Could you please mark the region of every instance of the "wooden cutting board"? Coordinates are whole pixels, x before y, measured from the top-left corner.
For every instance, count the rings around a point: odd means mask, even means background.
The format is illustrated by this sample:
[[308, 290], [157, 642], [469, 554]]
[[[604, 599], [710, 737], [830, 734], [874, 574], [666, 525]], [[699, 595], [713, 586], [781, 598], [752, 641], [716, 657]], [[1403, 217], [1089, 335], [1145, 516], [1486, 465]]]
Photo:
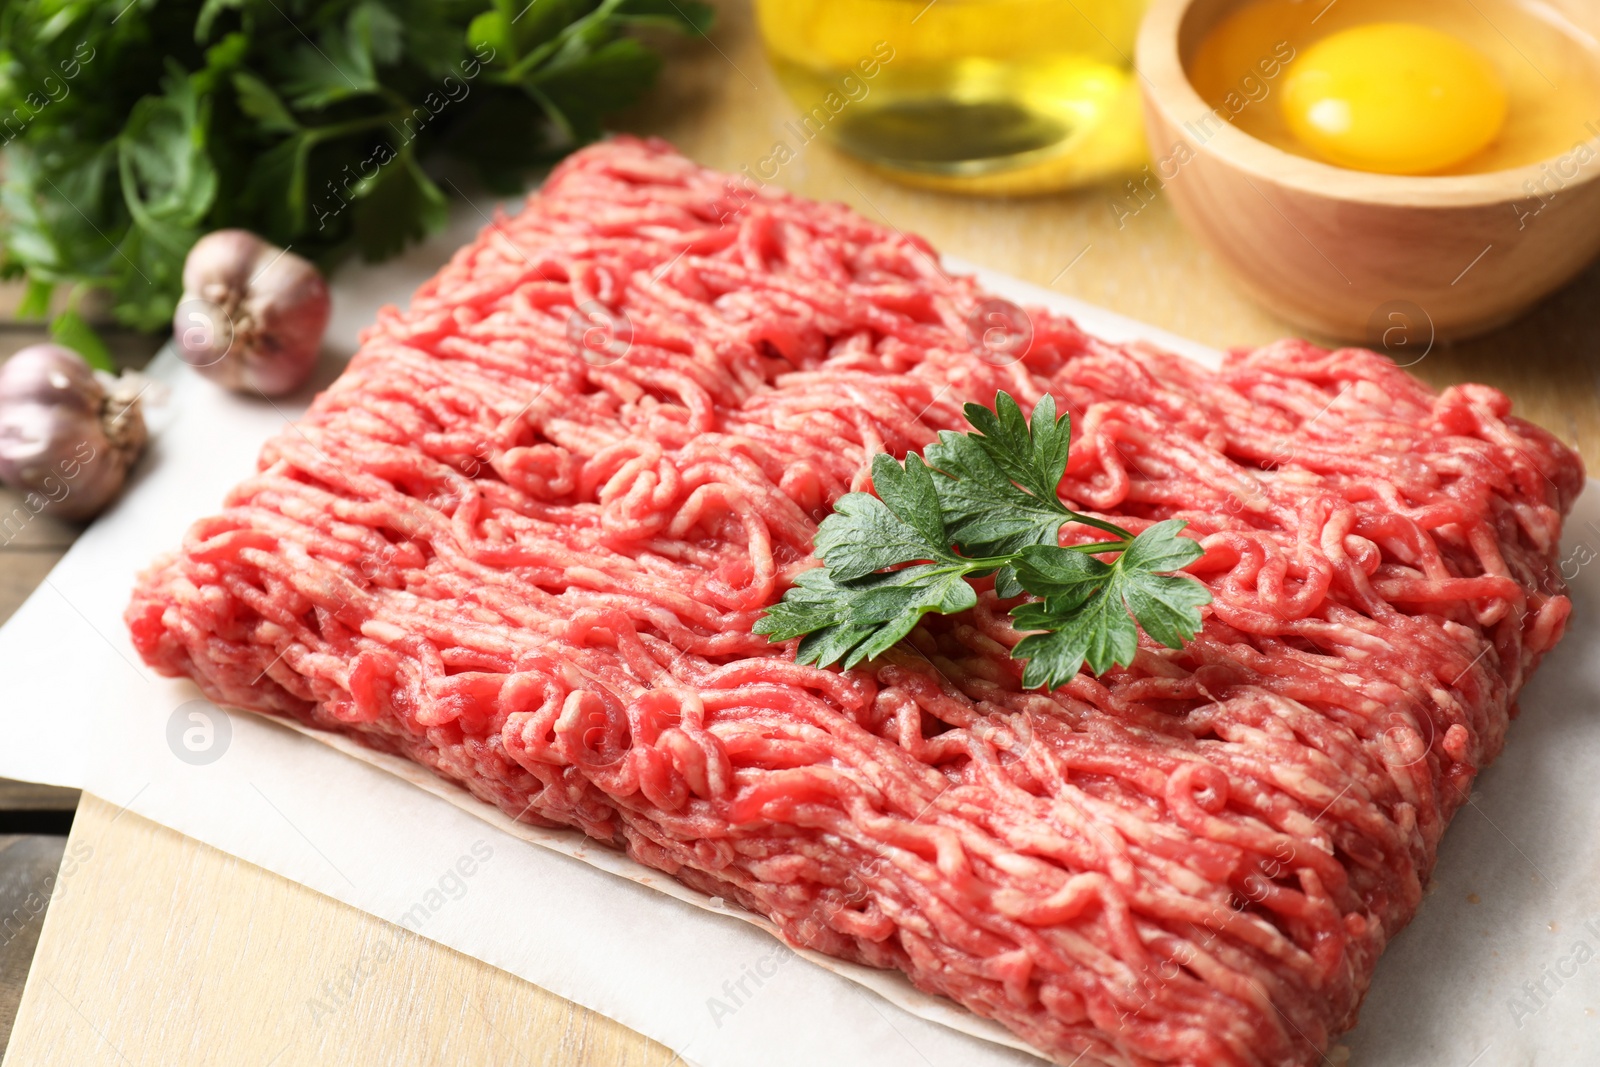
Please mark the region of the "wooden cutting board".
[[[56, 1064], [186, 1064], [273, 1065], [501, 1063], [667, 1067], [682, 1060], [654, 1042], [478, 961], [408, 934], [391, 958], [348, 978], [365, 951], [394, 937], [388, 924], [120, 809], [130, 798], [83, 798], [4, 1062], [10, 1067]], [[696, 160], [735, 172], [746, 166], [763, 178], [816, 198], [846, 201], [869, 217], [926, 237], [943, 251], [1097, 303], [1216, 347], [1262, 343], [1292, 331], [1234, 290], [1159, 199], [1128, 218], [1126, 188], [1103, 187], [1052, 197], [1004, 201], [967, 199], [904, 188], [816, 143], [800, 144], [788, 123], [799, 113], [780, 91], [760, 48], [745, 1], [722, 3], [720, 24], [712, 39], [675, 45], [658, 94], [622, 126], [670, 138]], [[1527, 318], [1490, 336], [1456, 347], [1434, 347], [1412, 370], [1437, 385], [1471, 379], [1490, 383], [1513, 395], [1519, 411], [1578, 446], [1593, 470], [1600, 467], [1600, 272], [1594, 268]], [[22, 576], [24, 561], [12, 562], [0, 550], [0, 575]], [[780, 143], [794, 158], [773, 164]]]

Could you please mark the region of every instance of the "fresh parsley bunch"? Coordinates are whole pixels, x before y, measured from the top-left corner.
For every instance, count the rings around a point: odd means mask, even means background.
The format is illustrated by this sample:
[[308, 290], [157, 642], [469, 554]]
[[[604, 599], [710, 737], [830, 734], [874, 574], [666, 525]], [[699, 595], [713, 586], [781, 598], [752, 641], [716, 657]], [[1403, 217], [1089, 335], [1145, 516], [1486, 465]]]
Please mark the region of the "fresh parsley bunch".
[[107, 289], [119, 321], [149, 331], [166, 326], [181, 292], [181, 266], [192, 243], [214, 228], [243, 227], [327, 265], [349, 251], [383, 259], [443, 224], [446, 197], [422, 164], [434, 156], [458, 159], [496, 192], [515, 192], [530, 171], [599, 135], [601, 117], [633, 102], [651, 84], [661, 62], [629, 29], [650, 24], [703, 34], [712, 20], [708, 5], [687, 0], [106, 0], [9, 0], [0, 7], [0, 141], [4, 154], [4, 184], [0, 188], [0, 274], [29, 279], [23, 312], [42, 315], [56, 286]]
[[[978, 433], [941, 432], [938, 442], [900, 463], [886, 455], [875, 456], [872, 469], [876, 494], [846, 494], [818, 530], [814, 548], [826, 566], [807, 571], [754, 627], [775, 641], [799, 637], [799, 662], [850, 667], [882, 653], [908, 634], [926, 613], [950, 614], [975, 607], [978, 598], [968, 579], [991, 576], [1001, 597], [1033, 596], [1010, 611], [1018, 629], [1031, 632], [1013, 649], [1014, 658], [1025, 660], [1023, 686], [1056, 688], [1067, 683], [1086, 661], [1095, 675], [1134, 659], [1139, 629], [1167, 647], [1181, 648], [1201, 627], [1200, 607], [1212, 601], [1211, 593], [1193, 578], [1170, 575], [1203, 555], [1196, 541], [1178, 535], [1187, 523], [1168, 519], [1136, 536], [1117, 525], [1067, 509], [1056, 494], [1068, 461], [1070, 421], [1047, 394], [1035, 408], [1030, 425], [1012, 396], [1001, 391], [992, 410], [968, 403], [964, 415]], [[1093, 527], [1114, 539], [1060, 547], [1059, 529], [1070, 521]]]

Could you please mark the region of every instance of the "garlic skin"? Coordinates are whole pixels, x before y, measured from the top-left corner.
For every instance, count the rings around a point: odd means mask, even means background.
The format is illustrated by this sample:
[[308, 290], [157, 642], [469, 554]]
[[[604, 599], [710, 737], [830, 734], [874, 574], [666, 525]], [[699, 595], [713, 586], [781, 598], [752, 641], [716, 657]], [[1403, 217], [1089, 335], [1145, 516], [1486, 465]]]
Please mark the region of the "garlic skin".
[[55, 344], [41, 344], [25, 348], [0, 365], [0, 481], [29, 495], [24, 502], [35, 513], [48, 509], [55, 517], [81, 521], [95, 515], [120, 492], [127, 474], [146, 444], [147, 436], [135, 380], [98, 375], [75, 352]]
[[174, 341], [180, 357], [204, 375], [235, 391], [273, 397], [290, 393], [304, 383], [314, 369], [331, 311], [331, 298], [320, 270], [302, 257], [279, 248], [243, 229], [214, 231], [196, 243], [187, 256], [183, 274], [184, 295], [173, 316]]

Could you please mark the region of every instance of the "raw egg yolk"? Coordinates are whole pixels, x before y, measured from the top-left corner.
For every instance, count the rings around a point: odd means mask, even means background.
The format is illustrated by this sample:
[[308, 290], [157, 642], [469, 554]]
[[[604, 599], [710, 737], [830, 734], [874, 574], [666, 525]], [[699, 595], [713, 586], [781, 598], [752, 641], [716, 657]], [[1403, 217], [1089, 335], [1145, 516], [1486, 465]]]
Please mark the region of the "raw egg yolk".
[[1291, 63], [1282, 98], [1282, 111], [1295, 136], [1331, 163], [1348, 168], [1394, 174], [1421, 174], [1441, 170], [1472, 157], [1493, 141], [1503, 125], [1507, 110], [1506, 90], [1497, 69], [1483, 55], [1452, 35], [1424, 26], [1399, 23], [1375, 23], [1337, 32], [1317, 42]]

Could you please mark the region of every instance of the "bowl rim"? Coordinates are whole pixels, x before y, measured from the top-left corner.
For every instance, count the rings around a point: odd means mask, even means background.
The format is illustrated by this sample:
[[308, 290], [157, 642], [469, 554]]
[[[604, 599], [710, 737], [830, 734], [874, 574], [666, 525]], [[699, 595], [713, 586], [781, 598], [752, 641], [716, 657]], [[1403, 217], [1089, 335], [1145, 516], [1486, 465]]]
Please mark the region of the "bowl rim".
[[[1571, 179], [1563, 177], [1555, 195], [1600, 179], [1600, 132], [1549, 158], [1517, 168], [1469, 175], [1428, 176], [1380, 174], [1343, 168], [1289, 152], [1253, 137], [1228, 120], [1218, 131], [1196, 146], [1249, 174], [1290, 189], [1335, 200], [1390, 206], [1423, 207], [1474, 207], [1541, 199], [1529, 186], [1536, 186], [1551, 165], [1587, 146], [1594, 158]], [[1192, 86], [1179, 54], [1179, 31], [1191, 8], [1201, 0], [1151, 0], [1137, 38], [1135, 61], [1148, 103], [1159, 110], [1175, 129], [1214, 110]], [[1161, 150], [1152, 144], [1151, 155], [1159, 158]], [[1234, 0], [1237, 7], [1251, 0]]]

